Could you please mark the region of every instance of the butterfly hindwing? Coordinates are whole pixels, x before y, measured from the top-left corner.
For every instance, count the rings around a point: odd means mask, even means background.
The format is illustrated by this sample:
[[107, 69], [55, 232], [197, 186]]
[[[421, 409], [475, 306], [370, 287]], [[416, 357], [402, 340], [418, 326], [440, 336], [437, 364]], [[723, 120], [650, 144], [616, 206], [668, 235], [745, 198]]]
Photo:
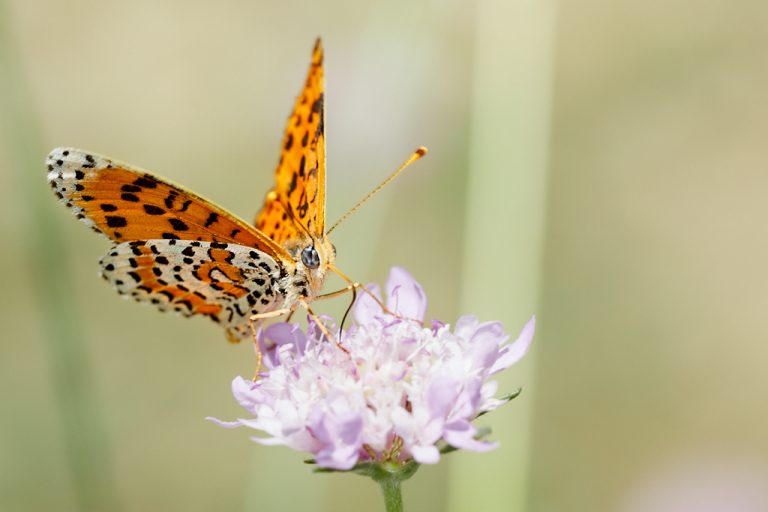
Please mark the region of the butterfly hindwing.
[[273, 309], [280, 298], [279, 281], [283, 275], [281, 266], [269, 255], [251, 248], [235, 244], [181, 240], [149, 240], [119, 243], [100, 260], [101, 274], [122, 295], [130, 296], [138, 301], [152, 304], [162, 311], [175, 311], [186, 316], [203, 315], [211, 318], [237, 337], [247, 334], [246, 323], [250, 315]]
[[308, 239], [308, 233], [316, 238], [323, 237], [325, 226], [325, 159], [323, 50], [319, 39], [314, 48], [312, 60], [303, 90], [297, 99], [292, 113], [288, 120], [284, 134], [279, 162], [275, 172], [275, 187], [268, 194], [264, 205], [256, 218], [255, 225], [275, 242], [284, 245]]
[[288, 257], [283, 249], [263, 234], [232, 214], [192, 192], [143, 170], [95, 154], [72, 148], [57, 148], [50, 153], [47, 160], [49, 182], [56, 195], [81, 221], [116, 242], [157, 239], [202, 240], [211, 242], [234, 243], [254, 248], [272, 255]]

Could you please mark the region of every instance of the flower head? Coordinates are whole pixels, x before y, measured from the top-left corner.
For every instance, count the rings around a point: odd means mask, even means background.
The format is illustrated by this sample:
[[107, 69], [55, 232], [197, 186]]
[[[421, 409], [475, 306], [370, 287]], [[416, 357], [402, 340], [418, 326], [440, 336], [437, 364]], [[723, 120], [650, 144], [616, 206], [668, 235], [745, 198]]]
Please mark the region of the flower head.
[[[436, 463], [440, 457], [440, 444], [477, 451], [493, 450], [498, 444], [476, 439], [477, 431], [471, 422], [481, 413], [495, 409], [507, 401], [493, 398], [497, 387], [490, 377], [521, 359], [530, 345], [534, 329], [534, 318], [529, 321], [515, 342], [507, 344], [508, 337], [499, 322], [479, 322], [475, 316], [460, 317], [454, 327], [439, 322], [423, 327], [427, 301], [422, 287], [402, 268], [393, 268], [386, 283], [387, 307], [395, 316], [384, 311], [370, 295], [362, 293], [353, 306], [354, 324], [342, 333], [340, 342], [346, 351], [324, 337], [320, 328], [311, 321], [305, 334], [296, 324], [275, 323], [260, 332], [258, 337], [269, 372], [255, 382], [238, 377], [231, 384], [235, 398], [252, 417], [231, 422], [214, 421], [226, 427], [246, 426], [263, 432], [267, 437], [253, 437], [258, 444], [286, 445], [294, 449], [312, 453], [318, 466], [335, 469], [349, 469], [362, 462], [377, 461]], [[379, 298], [380, 292], [376, 285], [367, 288]]]

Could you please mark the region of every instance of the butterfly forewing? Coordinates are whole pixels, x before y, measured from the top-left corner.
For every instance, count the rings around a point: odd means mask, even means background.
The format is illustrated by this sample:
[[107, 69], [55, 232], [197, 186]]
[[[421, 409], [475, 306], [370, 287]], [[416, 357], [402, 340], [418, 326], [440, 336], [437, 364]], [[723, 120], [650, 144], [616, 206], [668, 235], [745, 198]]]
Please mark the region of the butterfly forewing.
[[275, 172], [275, 187], [267, 196], [264, 206], [256, 218], [255, 225], [277, 243], [284, 245], [308, 239], [308, 235], [322, 239], [325, 227], [325, 164], [323, 51], [319, 39], [315, 46], [311, 63], [303, 90], [296, 100], [293, 111], [287, 122], [279, 162]]
[[237, 217], [194, 193], [145, 171], [114, 161], [102, 156], [71, 148], [57, 148], [47, 157], [48, 179], [56, 195], [80, 220], [116, 242], [156, 239], [203, 240], [238, 244], [258, 249], [268, 254], [287, 256], [282, 248]]

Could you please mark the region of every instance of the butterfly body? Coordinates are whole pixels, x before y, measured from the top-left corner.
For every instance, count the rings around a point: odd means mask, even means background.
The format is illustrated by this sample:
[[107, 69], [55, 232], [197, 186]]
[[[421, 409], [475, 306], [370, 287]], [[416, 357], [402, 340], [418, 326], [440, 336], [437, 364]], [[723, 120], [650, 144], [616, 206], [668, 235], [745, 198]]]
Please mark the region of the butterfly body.
[[122, 295], [153, 305], [162, 311], [175, 311], [186, 316], [197, 315], [207, 316], [226, 329], [229, 339], [236, 340], [248, 336], [248, 319], [273, 312], [290, 311], [313, 300], [320, 294], [327, 274], [335, 258], [335, 250], [325, 233], [325, 157], [322, 48], [317, 41], [307, 79], [288, 121], [279, 162], [275, 174], [275, 186], [268, 194], [254, 226], [197, 194], [154, 174], [100, 155], [73, 148], [56, 148], [47, 157], [48, 180], [56, 196], [81, 221], [114, 242], [114, 246], [100, 261], [102, 276]]

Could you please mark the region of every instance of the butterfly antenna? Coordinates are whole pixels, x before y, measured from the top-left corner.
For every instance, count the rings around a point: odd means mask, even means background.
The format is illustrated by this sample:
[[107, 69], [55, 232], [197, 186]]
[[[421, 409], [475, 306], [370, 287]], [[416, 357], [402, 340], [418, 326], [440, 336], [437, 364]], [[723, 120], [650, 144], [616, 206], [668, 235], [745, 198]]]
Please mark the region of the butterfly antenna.
[[364, 197], [354, 206], [349, 210], [327, 230], [326, 235], [330, 234], [334, 229], [356, 211], [373, 196], [386, 186], [410, 165], [422, 157], [427, 154], [427, 148], [423, 147], [419, 147], [400, 167]]

